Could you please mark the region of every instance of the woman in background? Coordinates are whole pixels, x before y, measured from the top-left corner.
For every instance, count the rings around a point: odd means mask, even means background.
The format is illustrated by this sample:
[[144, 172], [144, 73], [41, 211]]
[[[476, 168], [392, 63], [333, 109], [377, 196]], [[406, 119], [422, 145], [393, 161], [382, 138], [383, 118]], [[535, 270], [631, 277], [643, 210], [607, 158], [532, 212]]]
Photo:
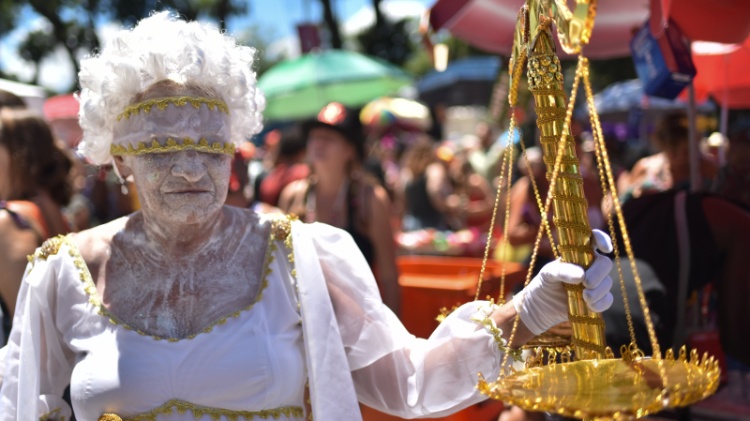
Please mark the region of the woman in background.
[[304, 127], [304, 136], [307, 140], [307, 157], [312, 169], [311, 176], [293, 183], [284, 189], [279, 200], [279, 207], [282, 211], [298, 215], [303, 221], [310, 222], [317, 221], [341, 228], [350, 234], [374, 271], [385, 304], [398, 315], [400, 303], [400, 294], [395, 254], [394, 237], [390, 222], [391, 202], [385, 189], [361, 168], [364, 157], [364, 135], [358, 113], [338, 103], [331, 103], [322, 109], [315, 119], [306, 123]]
[[69, 176], [73, 163], [56, 143], [48, 126], [42, 118], [29, 110], [5, 107], [0, 109], [0, 269], [0, 298], [4, 307], [3, 312], [10, 315], [15, 311], [16, 299], [29, 255], [48, 238], [68, 232], [68, 225], [60, 209], [69, 202], [73, 191]]

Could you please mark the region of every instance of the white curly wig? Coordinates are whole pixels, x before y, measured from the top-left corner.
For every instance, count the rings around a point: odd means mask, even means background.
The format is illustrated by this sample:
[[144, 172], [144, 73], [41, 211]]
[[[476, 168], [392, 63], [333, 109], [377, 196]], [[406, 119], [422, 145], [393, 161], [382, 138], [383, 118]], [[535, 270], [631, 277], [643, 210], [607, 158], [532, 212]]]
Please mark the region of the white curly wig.
[[82, 59], [79, 77], [81, 87], [79, 121], [84, 135], [79, 148], [80, 152], [98, 166], [112, 161], [110, 150], [116, 118], [140, 94], [156, 82], [170, 80], [179, 84], [197, 85], [217, 94], [227, 104], [231, 118], [231, 141], [236, 145], [262, 129], [262, 113], [265, 107], [265, 99], [257, 87], [253, 67], [255, 49], [237, 44], [234, 39], [221, 33], [218, 29], [208, 24], [181, 20], [168, 12], [160, 12], [142, 20], [131, 30], [121, 30], [99, 55]]

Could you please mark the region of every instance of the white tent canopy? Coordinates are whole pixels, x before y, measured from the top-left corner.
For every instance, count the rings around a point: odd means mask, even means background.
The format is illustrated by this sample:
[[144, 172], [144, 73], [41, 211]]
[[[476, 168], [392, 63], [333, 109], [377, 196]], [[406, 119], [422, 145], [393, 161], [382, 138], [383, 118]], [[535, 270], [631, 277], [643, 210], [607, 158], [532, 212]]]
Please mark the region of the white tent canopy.
[[26, 103], [29, 108], [35, 110], [41, 114], [43, 111], [43, 105], [47, 95], [43, 88], [39, 86], [21, 83], [4, 79], [0, 79], [0, 89], [14, 94], [22, 98]]

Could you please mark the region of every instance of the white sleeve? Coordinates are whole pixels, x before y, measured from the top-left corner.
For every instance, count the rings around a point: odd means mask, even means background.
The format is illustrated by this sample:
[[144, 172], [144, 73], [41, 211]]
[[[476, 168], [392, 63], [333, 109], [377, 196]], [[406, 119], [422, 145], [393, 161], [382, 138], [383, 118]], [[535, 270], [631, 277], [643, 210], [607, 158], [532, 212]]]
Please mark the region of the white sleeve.
[[57, 302], [56, 298], [57, 274], [56, 265], [51, 262], [54, 256], [49, 256], [49, 261], [37, 257], [29, 264], [20, 289], [11, 333], [5, 349], [4, 373], [0, 395], [0, 421], [25, 420], [55, 420], [70, 419], [72, 412], [68, 404], [61, 398], [65, 388], [69, 383], [73, 364], [72, 355], [63, 343], [55, 322]]
[[448, 316], [428, 339], [417, 338], [407, 332], [402, 323], [382, 302], [374, 278], [366, 261], [351, 238], [346, 232], [321, 224], [316, 224], [313, 240], [328, 288], [358, 397], [361, 402], [380, 411], [407, 418], [450, 414], [485, 399], [476, 389], [479, 373], [490, 379], [497, 377], [502, 357], [496, 337], [479, 322], [488, 313], [488, 303], [478, 301], [465, 304]]

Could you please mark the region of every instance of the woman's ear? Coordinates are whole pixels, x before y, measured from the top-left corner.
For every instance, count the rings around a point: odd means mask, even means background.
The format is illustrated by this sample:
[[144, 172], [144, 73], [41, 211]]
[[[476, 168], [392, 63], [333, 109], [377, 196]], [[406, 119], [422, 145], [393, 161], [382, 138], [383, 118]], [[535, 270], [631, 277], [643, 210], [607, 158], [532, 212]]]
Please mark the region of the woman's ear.
[[116, 171], [124, 180], [132, 174], [132, 170], [125, 162], [123, 156], [115, 156], [113, 161]]

